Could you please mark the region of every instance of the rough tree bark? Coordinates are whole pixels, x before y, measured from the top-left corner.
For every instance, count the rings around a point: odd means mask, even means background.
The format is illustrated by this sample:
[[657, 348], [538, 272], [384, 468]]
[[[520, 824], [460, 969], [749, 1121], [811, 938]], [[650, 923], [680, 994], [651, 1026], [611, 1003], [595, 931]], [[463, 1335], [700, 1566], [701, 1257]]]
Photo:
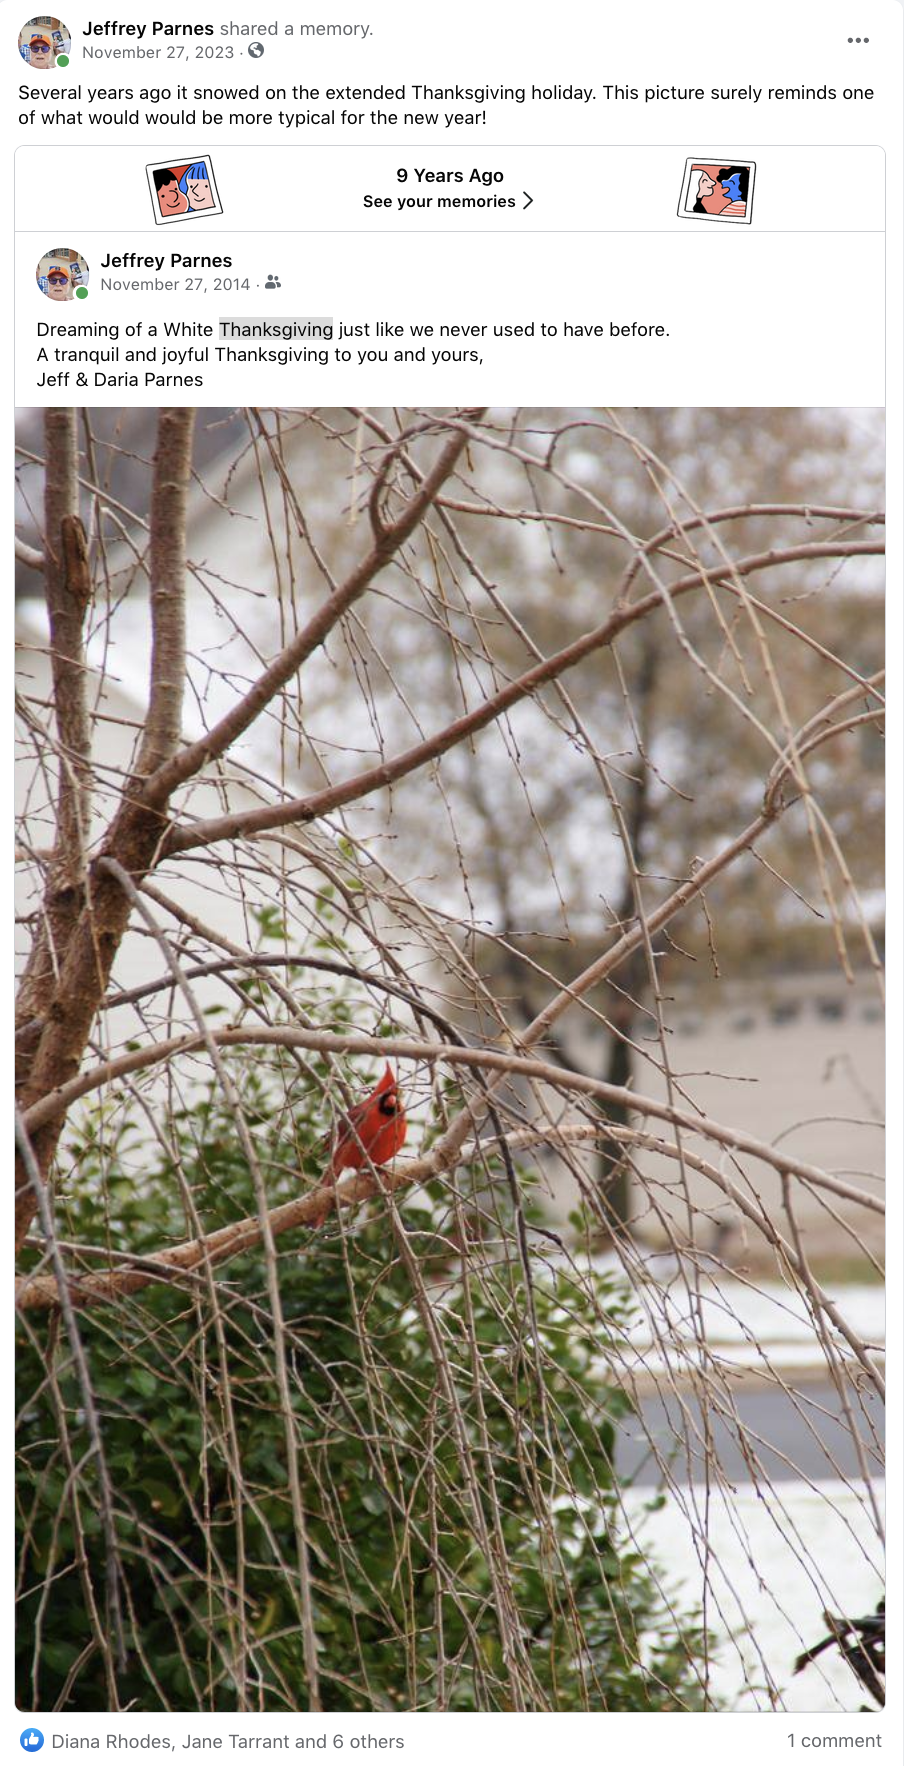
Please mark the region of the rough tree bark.
[[91, 593], [85, 537], [78, 515], [77, 441], [75, 411], [50, 407], [45, 414], [45, 436], [44, 553], [40, 561], [44, 574], [56, 727], [57, 792], [53, 851], [46, 874], [42, 910], [18, 993], [16, 1009], [16, 1081], [19, 1086], [27, 1074], [41, 1032], [25, 1028], [48, 1011], [62, 958], [78, 913], [80, 891], [84, 881], [84, 851], [90, 815], [90, 726], [85, 688], [84, 629]]
[[[723, 585], [727, 596], [747, 596], [741, 579], [778, 565], [825, 557], [870, 555], [881, 550], [881, 541], [845, 536], [761, 553], [686, 575], [631, 602], [620, 592], [604, 622], [525, 671], [463, 716], [391, 759], [313, 794], [198, 822], [171, 822], [168, 809], [175, 790], [225, 754], [317, 650], [435, 505], [473, 434], [470, 412], [419, 422], [389, 445], [374, 479], [369, 505], [372, 545], [343, 583], [337, 584], [230, 711], [199, 740], [180, 748], [181, 703], [185, 670], [185, 512], [190, 473], [193, 412], [173, 408], [162, 412], [153, 472], [150, 563], [153, 636], [149, 709], [137, 766], [92, 861], [84, 862], [88, 762], [82, 630], [87, 603], [87, 566], [74, 507], [77, 492], [75, 434], [71, 413], [52, 413], [49, 419], [45, 550], [61, 755], [57, 849], [51, 866], [36, 949], [26, 973], [20, 1105], [24, 1113], [46, 1100], [32, 1146], [42, 1175], [47, 1175], [65, 1118], [65, 1106], [46, 1103], [65, 1094], [79, 1070], [130, 914], [130, 897], [104, 859], [113, 859], [138, 886], [161, 856], [319, 818], [420, 770], [591, 655], [609, 647], [622, 632], [646, 621], [694, 590]], [[446, 436], [430, 472], [418, 472], [406, 501], [390, 476], [412, 436], [434, 431]], [[518, 1039], [522, 1050], [544, 1042], [562, 1011], [601, 977], [599, 963], [547, 1004]], [[626, 901], [625, 920], [634, 927], [620, 942], [619, 963], [635, 952], [658, 919]], [[35, 1203], [28, 1175], [18, 1167], [16, 1197], [17, 1248], [33, 1218]], [[777, 747], [780, 778], [805, 791], [795, 737], [786, 755]], [[874, 690], [862, 681], [835, 706]], [[641, 779], [634, 821], [642, 817], [645, 782]], [[778, 810], [771, 804], [760, 825], [767, 826]], [[743, 851], [751, 838], [747, 830], [736, 848]]]
[[[138, 880], [151, 865], [164, 826], [160, 813], [141, 802], [142, 767], [152, 770], [170, 756], [179, 742], [184, 671], [184, 578], [186, 497], [190, 472], [194, 410], [175, 408], [161, 410], [153, 472], [151, 560], [151, 601], [153, 640], [149, 713], [137, 772], [127, 787], [102, 846], [102, 854], [113, 856]], [[58, 813], [58, 848], [48, 881], [43, 914], [53, 929], [55, 984], [44, 978], [41, 1002], [43, 1022], [32, 1038], [21, 1072], [20, 1103], [23, 1110], [77, 1072], [129, 918], [130, 900], [113, 878], [80, 856], [77, 872], [64, 842], [78, 822], [78, 803]], [[87, 733], [81, 624], [69, 610], [60, 628], [69, 641], [65, 655], [57, 655], [54, 604], [68, 598], [65, 570], [59, 587], [51, 560], [57, 502], [77, 495], [74, 413], [60, 413], [61, 421], [47, 430], [47, 559], [46, 583], [54, 659], [54, 686], [61, 743], [71, 701], [81, 699]], [[38, 1204], [22, 1160], [16, 1157], [15, 1244], [19, 1248]], [[35, 1135], [33, 1149], [40, 1171], [46, 1177], [65, 1117], [57, 1114]], [[54, 892], [59, 863], [65, 868], [64, 914], [54, 913]], [[65, 755], [61, 755], [61, 779], [66, 778]], [[70, 535], [69, 548], [73, 555], [79, 548]], [[72, 658], [76, 638], [79, 646], [77, 661]], [[82, 621], [88, 601], [82, 598]]]
[[[394, 520], [387, 517], [387, 480], [392, 462], [405, 438], [388, 451], [370, 496], [371, 547], [343, 584], [324, 601], [304, 627], [263, 672], [242, 700], [199, 741], [179, 750], [184, 659], [184, 580], [186, 499], [191, 467], [192, 409], [174, 408], [161, 411], [153, 475], [151, 557], [151, 611], [153, 627], [150, 705], [138, 765], [77, 894], [77, 907], [64, 944], [58, 951], [53, 984], [29, 1018], [40, 1017], [28, 1063], [24, 1063], [19, 1102], [23, 1112], [76, 1076], [130, 916], [131, 898], [102, 860], [114, 859], [138, 885], [159, 858], [167, 830], [167, 809], [174, 790], [228, 750], [325, 639], [422, 521], [467, 445], [468, 430], [455, 424], [436, 461]], [[74, 482], [74, 429], [61, 427], [67, 447], [53, 435], [55, 456], [47, 471], [57, 498]], [[24, 1164], [16, 1160], [15, 1241], [19, 1250], [34, 1216], [37, 1201]], [[56, 1110], [37, 1128], [31, 1145], [42, 1175], [48, 1172], [65, 1119], [65, 1110]]]

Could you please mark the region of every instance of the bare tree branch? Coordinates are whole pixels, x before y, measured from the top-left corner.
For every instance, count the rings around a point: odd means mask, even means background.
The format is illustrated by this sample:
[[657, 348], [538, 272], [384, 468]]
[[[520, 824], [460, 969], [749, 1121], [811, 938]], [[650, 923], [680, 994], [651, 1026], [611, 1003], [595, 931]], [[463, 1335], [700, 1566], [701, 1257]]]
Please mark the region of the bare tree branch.
[[[61, 1311], [76, 1371], [91, 1453], [96, 1462], [101, 1502], [106, 1558], [106, 1602], [105, 1623], [101, 1622], [93, 1596], [88, 1599], [97, 1643], [107, 1658], [107, 1683], [112, 1709], [117, 1710], [116, 1669], [123, 1666], [125, 1655], [118, 1552], [112, 1486], [105, 1455], [101, 1427], [88, 1364], [61, 1254], [57, 1244], [51, 1206], [21, 1118], [17, 1110], [15, 1122], [16, 1144], [34, 1189], [37, 1213], [55, 1274], [56, 1302]], [[112, 1634], [112, 1651], [107, 1633], [108, 1627]]]
[[[467, 443], [467, 434], [457, 430], [441, 450], [437, 463], [395, 521], [383, 527], [373, 547], [339, 591], [329, 598], [238, 705], [209, 735], [160, 766], [147, 783], [126, 793], [103, 844], [101, 856], [112, 858], [139, 882], [161, 852], [162, 810], [174, 788], [236, 740], [329, 633], [342, 613], [360, 596], [414, 530], [451, 472]], [[56, 992], [56, 1010], [46, 1020], [21, 1095], [23, 1110], [76, 1072], [129, 918], [131, 901], [110, 872], [90, 876], [90, 894], [71, 933]], [[184, 428], [177, 425], [172, 430], [170, 457], [156, 456], [161, 492], [154, 511], [157, 524], [164, 523], [177, 494], [172, 485], [178, 473], [188, 474], [189, 461]], [[21, 1244], [33, 1213], [32, 1189], [17, 1166], [16, 1195], [16, 1243]], [[64, 1119], [62, 1115], [46, 1120], [34, 1138], [34, 1150], [43, 1171], [53, 1154]], [[160, 735], [172, 736], [173, 694], [176, 684], [171, 679], [162, 701]], [[159, 558], [168, 559], [168, 538], [151, 536]], [[168, 672], [165, 637], [159, 669]], [[42, 1015], [31, 1001], [25, 1018]], [[165, 601], [165, 621], [172, 618], [172, 604]]]
[[214, 728], [161, 769], [149, 780], [142, 797], [146, 804], [157, 808], [168, 801], [176, 787], [195, 775], [208, 762], [225, 753], [248, 728], [309, 657], [322, 644], [346, 611], [355, 603], [410, 536], [452, 472], [467, 443], [467, 436], [456, 432], [443, 448], [435, 465], [395, 521], [380, 526], [372, 548], [339, 589], [319, 607], [308, 623], [273, 661], [238, 705], [225, 715]]
[[[657, 589], [636, 603], [616, 609], [605, 622], [519, 676], [469, 713], [390, 760], [312, 795], [253, 810], [234, 812], [202, 822], [170, 828], [163, 847], [167, 856], [221, 840], [251, 835], [294, 823], [306, 823], [359, 800], [422, 768], [499, 719], [508, 710], [602, 648], [610, 646], [619, 635], [662, 605], [662, 594]], [[758, 555], [727, 566], [696, 572], [669, 586], [670, 601], [704, 584], [714, 585], [779, 565], [819, 557], [878, 555], [885, 549], [880, 541], [813, 543]]]
[[[119, 1079], [207, 1046], [208, 1036], [217, 1048], [250, 1045], [307, 1049], [339, 1054], [374, 1054], [463, 1067], [482, 1067], [501, 1075], [521, 1075], [555, 1087], [612, 1102], [635, 1115], [652, 1116], [766, 1162], [774, 1168], [846, 1197], [879, 1214], [885, 1213], [882, 1200], [749, 1135], [623, 1087], [615, 1086], [554, 1064], [483, 1048], [478, 1049], [401, 1037], [381, 1038], [359, 1034], [309, 1030], [291, 1026], [267, 1027], [253, 1026], [189, 1034], [136, 1049], [94, 1068], [31, 1107], [23, 1119], [29, 1133], [35, 1132], [81, 1097]], [[424, 1176], [457, 1163], [460, 1151], [439, 1141], [427, 1161], [418, 1162], [417, 1176]]]
[[195, 412], [190, 408], [162, 408], [159, 417], [151, 503], [150, 600], [152, 628], [151, 670], [148, 711], [136, 771], [141, 778], [155, 771], [173, 756], [180, 741], [186, 655], [185, 583], [186, 533], [186, 508]]
[[29, 545], [16, 535], [14, 545], [15, 557], [19, 562], [36, 571], [43, 571], [45, 567], [45, 558], [43, 553]]
[[[45, 1012], [78, 915], [79, 892], [84, 880], [85, 845], [90, 817], [90, 728], [85, 681], [84, 626], [91, 596], [85, 537], [78, 514], [77, 451], [74, 411], [52, 407], [45, 414], [46, 458], [44, 525], [46, 550], [44, 585], [50, 636], [50, 654], [58, 744], [58, 769], [53, 860], [46, 874], [41, 920], [18, 991], [16, 1022], [21, 1026]], [[22, 1082], [37, 1043], [33, 1034], [17, 1044], [17, 1084]]]
[[[710, 1708], [727, 1663], [752, 1706], [781, 1707], [800, 1611], [865, 1612], [880, 1570], [882, 1331], [867, 1282], [881, 1270], [879, 1042], [881, 659], [878, 420], [809, 412], [466, 412], [277, 408], [220, 415], [192, 441], [189, 413], [94, 415], [50, 419], [45, 454], [20, 450], [25, 567], [49, 572], [64, 615], [95, 592], [90, 622], [23, 645], [19, 936], [31, 951], [20, 1019], [17, 1233], [27, 1246], [16, 1294], [23, 1381], [18, 1575], [28, 1708], [311, 1708], [608, 1709], [625, 1670], [667, 1708]], [[396, 1064], [409, 1153], [335, 1178], [320, 1147], [329, 1114], [351, 1109], [383, 1062]], [[699, 1612], [673, 1600], [645, 1533], [653, 1514], [640, 1478], [692, 1555]], [[146, 696], [133, 636], [148, 609], [151, 661], [147, 716], [125, 701]], [[760, 1619], [760, 1601], [782, 1618], [785, 1654]], [[77, 525], [79, 487], [89, 496], [90, 546]]]

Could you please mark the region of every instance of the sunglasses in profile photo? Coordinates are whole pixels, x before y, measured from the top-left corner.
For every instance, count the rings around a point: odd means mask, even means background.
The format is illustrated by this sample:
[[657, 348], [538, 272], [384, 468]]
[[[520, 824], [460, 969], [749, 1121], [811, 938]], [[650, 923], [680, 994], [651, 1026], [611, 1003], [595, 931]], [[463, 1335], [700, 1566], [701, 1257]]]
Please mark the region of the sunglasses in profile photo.
[[69, 29], [61, 20], [44, 15], [31, 18], [20, 30], [18, 39], [20, 56], [32, 70], [43, 72], [57, 67], [57, 58], [62, 55], [68, 57], [71, 49], [71, 39]]
[[[77, 250], [69, 247], [55, 247], [45, 252], [39, 260], [36, 269], [36, 280], [39, 291], [46, 297], [54, 301], [69, 301], [78, 297], [84, 299], [88, 289], [89, 271], [87, 263]], [[78, 290], [84, 291], [79, 297]]]

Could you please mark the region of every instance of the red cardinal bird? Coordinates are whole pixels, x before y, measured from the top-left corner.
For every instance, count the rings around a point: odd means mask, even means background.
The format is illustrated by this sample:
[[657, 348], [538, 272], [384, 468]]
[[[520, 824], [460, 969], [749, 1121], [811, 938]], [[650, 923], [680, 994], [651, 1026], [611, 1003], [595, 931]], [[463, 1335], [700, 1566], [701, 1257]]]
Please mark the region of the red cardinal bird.
[[387, 1063], [383, 1076], [374, 1091], [362, 1102], [340, 1119], [339, 1133], [334, 1146], [330, 1167], [331, 1176], [337, 1177], [345, 1168], [364, 1169], [371, 1163], [377, 1167], [388, 1163], [404, 1144], [407, 1133], [407, 1121], [395, 1076]]
[[[379, 1084], [369, 1096], [340, 1118], [328, 1172], [324, 1181], [332, 1185], [344, 1169], [360, 1170], [387, 1164], [402, 1147], [407, 1135], [407, 1119], [395, 1077], [388, 1063]], [[312, 1221], [312, 1226], [321, 1224], [331, 1210], [328, 1202]]]

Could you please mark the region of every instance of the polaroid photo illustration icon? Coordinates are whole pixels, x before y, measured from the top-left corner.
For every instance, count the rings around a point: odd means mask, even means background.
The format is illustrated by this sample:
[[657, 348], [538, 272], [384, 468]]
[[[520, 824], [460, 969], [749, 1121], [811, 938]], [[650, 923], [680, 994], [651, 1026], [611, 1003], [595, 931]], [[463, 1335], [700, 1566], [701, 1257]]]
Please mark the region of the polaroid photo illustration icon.
[[162, 225], [222, 213], [212, 162], [208, 154], [197, 160], [156, 162], [146, 167], [147, 179], [156, 223]]
[[746, 225], [751, 223], [756, 166], [755, 162], [731, 157], [698, 156], [686, 160], [678, 211], [679, 218], [731, 225]]

